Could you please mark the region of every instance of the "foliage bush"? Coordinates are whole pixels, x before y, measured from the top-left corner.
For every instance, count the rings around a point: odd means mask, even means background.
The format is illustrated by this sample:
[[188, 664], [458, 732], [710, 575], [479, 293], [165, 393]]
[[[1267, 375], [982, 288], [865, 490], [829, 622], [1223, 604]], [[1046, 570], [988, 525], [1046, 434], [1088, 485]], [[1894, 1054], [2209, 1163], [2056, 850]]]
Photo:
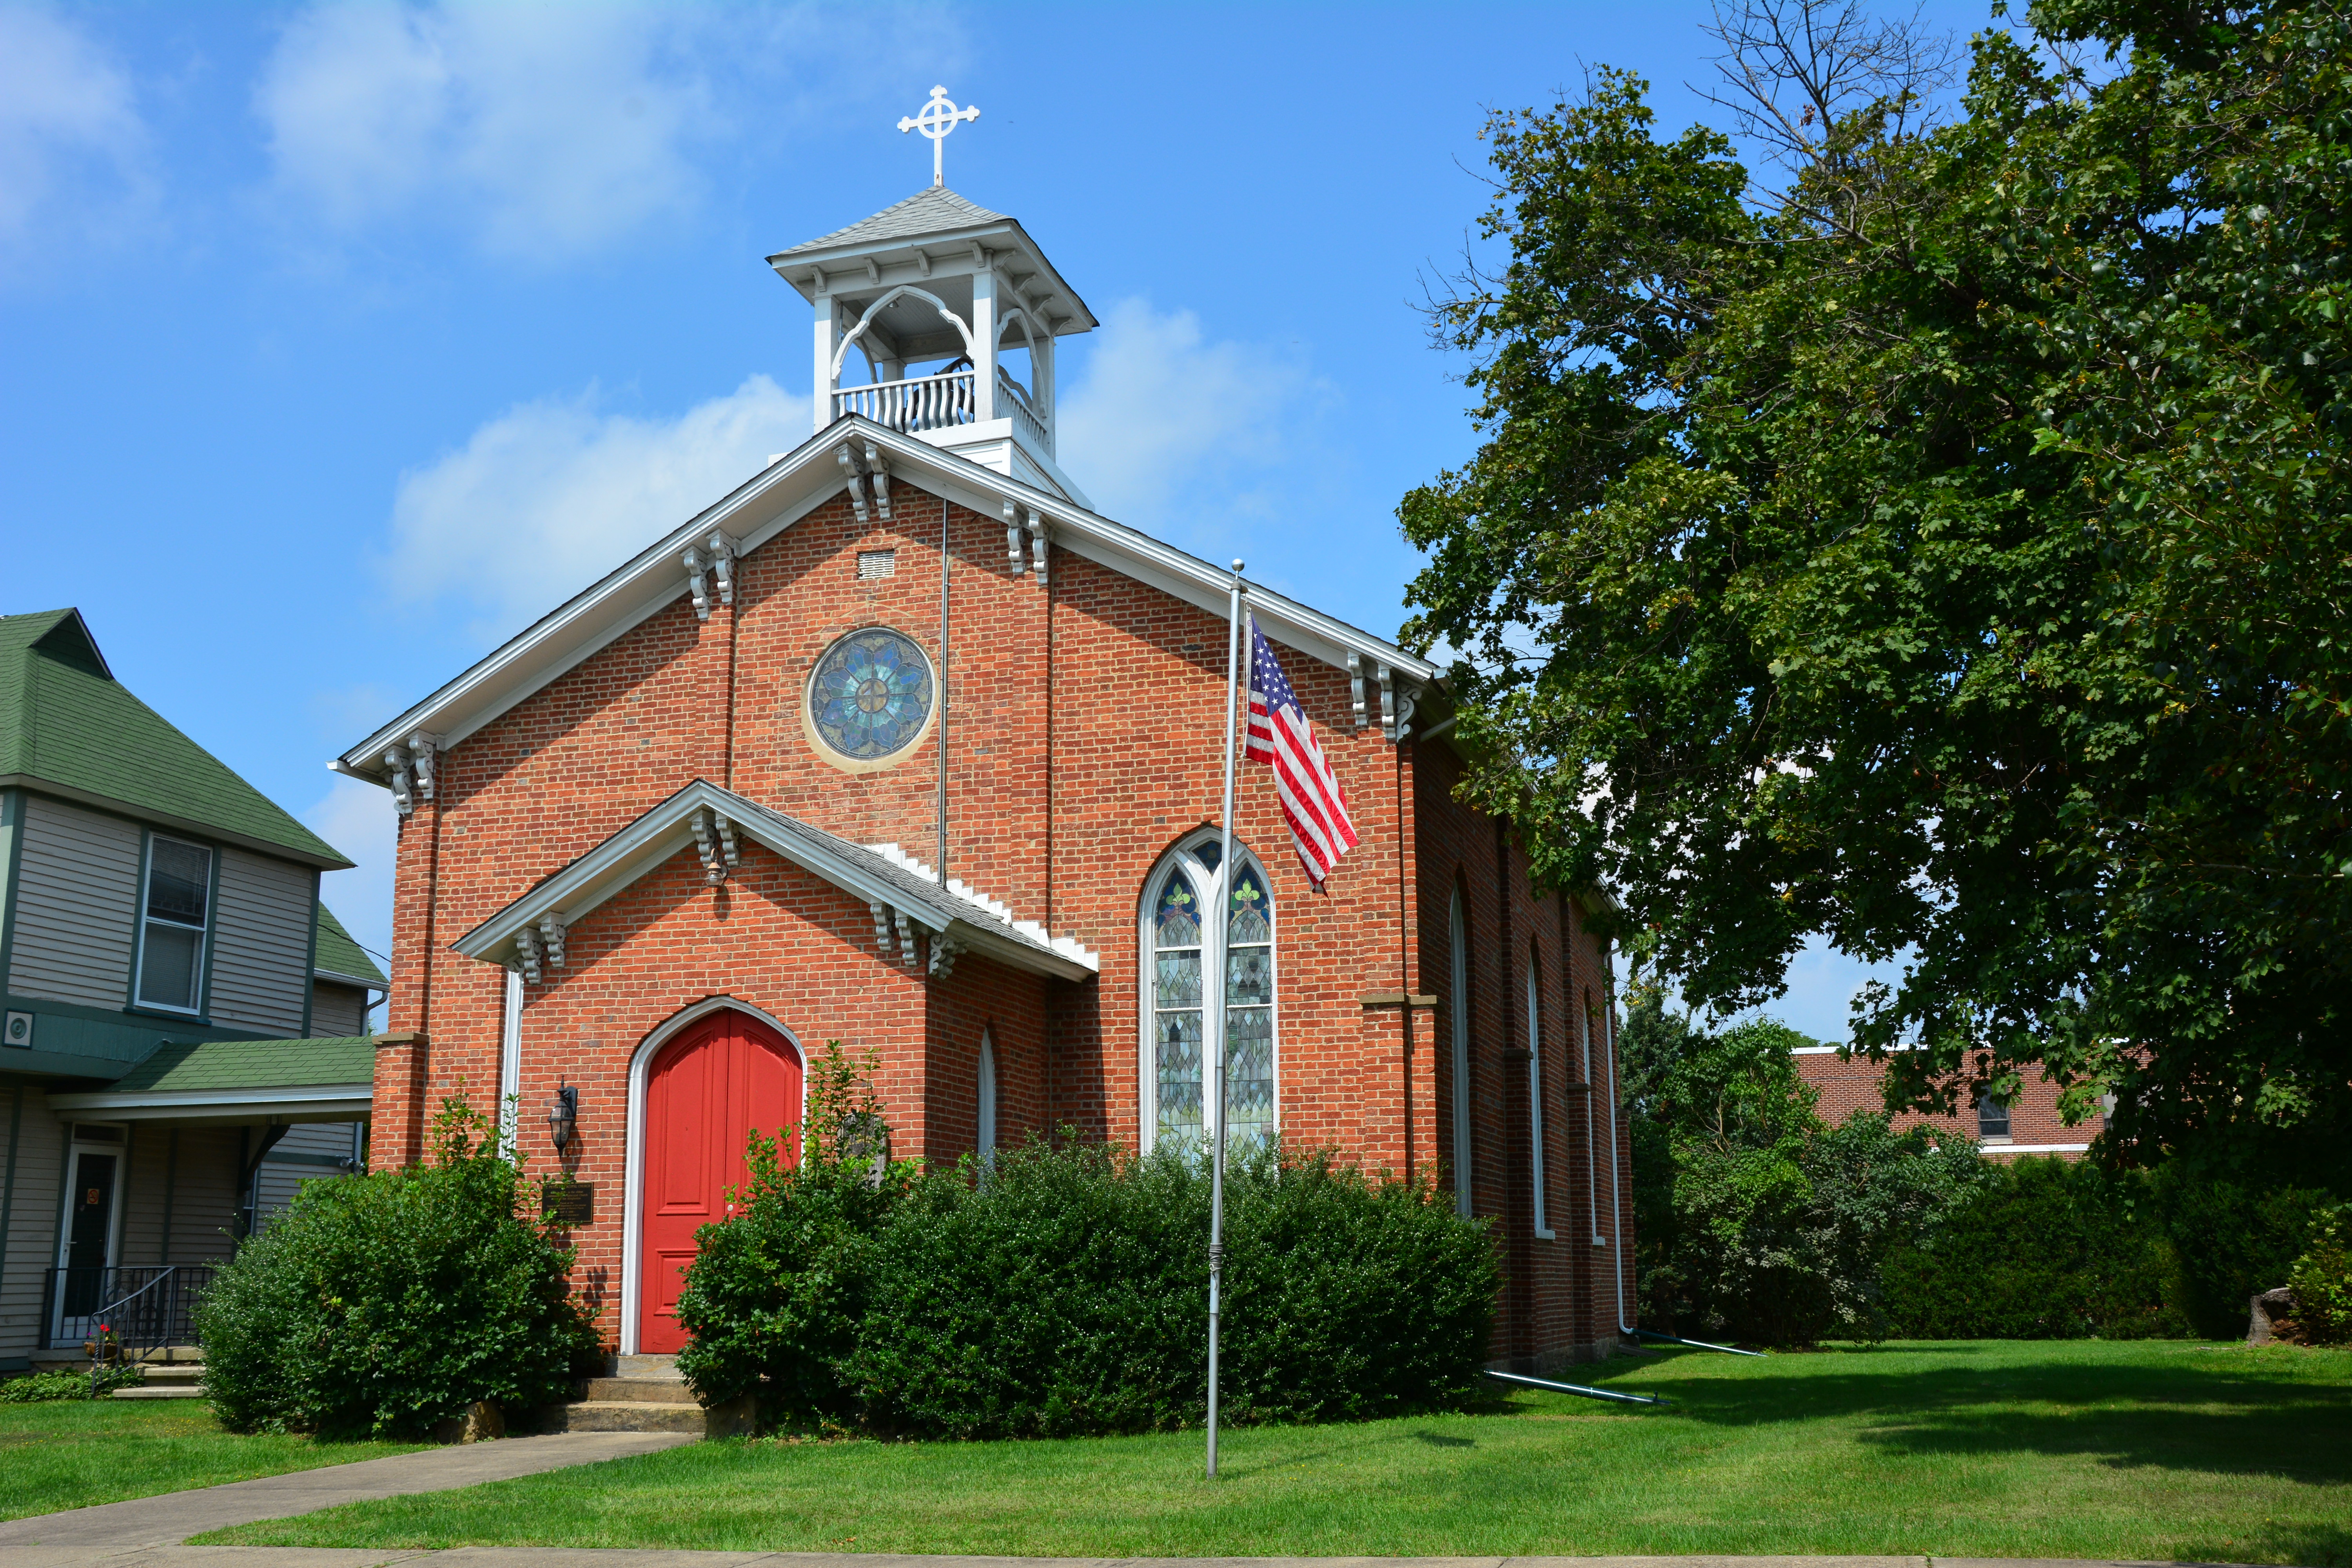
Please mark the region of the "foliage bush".
[[[695, 1337], [679, 1364], [706, 1399], [758, 1390], [770, 1414], [788, 1423], [957, 1438], [1145, 1431], [1195, 1425], [1204, 1417], [1209, 1175], [1176, 1157], [1129, 1158], [1098, 1145], [1030, 1144], [1000, 1152], [992, 1164], [922, 1173], [902, 1164], [882, 1171], [829, 1130], [874, 1112], [856, 1074], [832, 1047], [814, 1071], [805, 1160], [786, 1170], [778, 1144], [755, 1142], [750, 1180], [729, 1220], [704, 1228], [678, 1310]], [[1228, 1165], [1220, 1415], [1237, 1423], [1395, 1415], [1462, 1397], [1484, 1363], [1499, 1274], [1484, 1226], [1461, 1220], [1431, 1187], [1370, 1178], [1322, 1158], [1292, 1160], [1266, 1151]]]
[[[2176, 1253], [2157, 1220], [2148, 1179], [2137, 1173], [2110, 1173], [2092, 1163], [2027, 1157], [1987, 1169], [1990, 1180], [1975, 1196], [1946, 1214], [1934, 1234], [1894, 1249], [1884, 1272], [1887, 1312], [1894, 1332], [1907, 1338], [2121, 1339], [2186, 1335], [2193, 1327], [2178, 1303]], [[2236, 1331], [2243, 1332], [2245, 1306], [2241, 1299]]]
[[11, 1404], [89, 1399], [110, 1396], [116, 1388], [141, 1385], [144, 1381], [144, 1368], [135, 1363], [102, 1366], [95, 1371], [35, 1373], [0, 1384], [0, 1404]]
[[2295, 1318], [2305, 1341], [2337, 1344], [2352, 1339], [2352, 1205], [2337, 1205], [2323, 1212], [2316, 1219], [2310, 1247], [2293, 1265], [2288, 1280], [2296, 1296]]
[[435, 1121], [433, 1156], [422, 1166], [305, 1183], [291, 1205], [223, 1267], [197, 1309], [197, 1329], [206, 1354], [206, 1390], [223, 1423], [237, 1430], [309, 1430], [333, 1436], [422, 1435], [480, 1400], [522, 1408], [561, 1401], [599, 1352], [589, 1316], [570, 1293], [565, 1275], [573, 1257], [546, 1223], [517, 1163], [499, 1153], [494, 1126], [455, 1098]]
[[1882, 1301], [1882, 1264], [1895, 1246], [1932, 1233], [1944, 1215], [1993, 1178], [1970, 1141], [1914, 1128], [1896, 1133], [1884, 1113], [1858, 1113], [1833, 1128], [1816, 1114], [1817, 1095], [1798, 1078], [1790, 1049], [1813, 1043], [1780, 1024], [1759, 1019], [1713, 1036], [1651, 997], [1633, 1009], [1622, 1037], [1626, 1092], [1632, 1106], [1639, 1292], [1644, 1323], [1677, 1332], [1788, 1345], [1835, 1335], [1876, 1339], [1896, 1330]]
[[2200, 1169], [2176, 1166], [2161, 1172], [2153, 1187], [2151, 1220], [2160, 1224], [2171, 1242], [2178, 1275], [2176, 1289], [2180, 1309], [2194, 1332], [2207, 1338], [2237, 1338], [2246, 1333], [2251, 1297], [2286, 1283], [2297, 1259], [2311, 1243], [2315, 1222], [2327, 1200], [2325, 1194], [2305, 1188], [2262, 1189], [2211, 1176]]

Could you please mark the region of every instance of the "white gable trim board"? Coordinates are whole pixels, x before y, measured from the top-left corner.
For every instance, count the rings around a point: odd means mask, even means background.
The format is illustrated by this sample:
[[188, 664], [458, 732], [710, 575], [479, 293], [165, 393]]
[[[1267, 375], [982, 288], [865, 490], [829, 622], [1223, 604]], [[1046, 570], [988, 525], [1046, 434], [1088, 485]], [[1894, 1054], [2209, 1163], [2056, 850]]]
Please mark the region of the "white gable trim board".
[[681, 852], [694, 848], [712, 878], [721, 879], [739, 857], [733, 841], [738, 834], [868, 904], [874, 917], [877, 944], [887, 961], [911, 969], [916, 965], [915, 934], [920, 931], [930, 950], [927, 969], [944, 977], [956, 952], [976, 952], [1026, 971], [1076, 982], [1099, 973], [1099, 957], [1071, 938], [1055, 938], [1035, 922], [1017, 920], [1004, 905], [953, 881], [942, 888], [893, 846], [856, 846], [704, 780], [696, 780], [454, 942], [454, 951], [473, 958], [533, 972], [563, 965], [564, 932], [579, 920]]
[[[856, 416], [839, 420], [504, 645], [329, 764], [335, 772], [389, 786], [394, 773], [383, 754], [423, 731], [441, 749], [457, 744], [693, 590], [682, 557], [721, 534], [737, 556], [755, 551], [842, 491], [848, 481], [837, 451], [882, 458], [890, 476], [916, 483], [987, 518], [1016, 512], [1024, 526], [1033, 515], [1045, 526], [1051, 542], [1223, 618], [1231, 574], [1076, 503]], [[1388, 669], [1405, 701], [1426, 693], [1439, 673], [1436, 666], [1372, 635], [1265, 588], [1248, 590], [1249, 607], [1269, 637], [1338, 668]]]

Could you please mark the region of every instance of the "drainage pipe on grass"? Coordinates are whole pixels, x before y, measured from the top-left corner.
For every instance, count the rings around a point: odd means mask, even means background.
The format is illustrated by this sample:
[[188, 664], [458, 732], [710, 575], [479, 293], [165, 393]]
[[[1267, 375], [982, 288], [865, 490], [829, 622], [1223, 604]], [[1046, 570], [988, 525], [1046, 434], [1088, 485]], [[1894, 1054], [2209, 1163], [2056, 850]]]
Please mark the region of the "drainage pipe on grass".
[[1632, 1328], [1625, 1323], [1622, 1208], [1620, 1198], [1618, 1109], [1620, 1090], [1613, 992], [1613, 963], [1609, 976], [1612, 996], [1606, 1017], [1605, 1043], [1608, 1050], [1608, 1075], [1611, 1089], [1610, 1115], [1612, 1224], [1612, 1247], [1614, 1256], [1617, 1311], [1621, 1334], [1738, 1355], [1761, 1357], [1761, 1352]]
[[1490, 1370], [1485, 1375], [1503, 1382], [1606, 1401], [1649, 1405], [1666, 1405], [1674, 1402], [1664, 1396], [1642, 1394], [1601, 1389]]

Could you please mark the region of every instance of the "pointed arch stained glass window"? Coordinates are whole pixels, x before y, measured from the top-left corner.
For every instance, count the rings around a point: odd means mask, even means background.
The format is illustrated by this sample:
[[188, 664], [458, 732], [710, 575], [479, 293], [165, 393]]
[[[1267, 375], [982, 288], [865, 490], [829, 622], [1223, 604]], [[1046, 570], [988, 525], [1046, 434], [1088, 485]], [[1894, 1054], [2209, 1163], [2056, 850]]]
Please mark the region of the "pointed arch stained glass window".
[[814, 731], [829, 749], [854, 762], [878, 761], [908, 748], [921, 733], [933, 708], [935, 686], [929, 658], [910, 638], [887, 627], [869, 627], [843, 637], [820, 659], [809, 683], [809, 707]]
[[[1205, 1069], [1206, 1020], [1216, 1006], [1224, 1010], [1226, 1058], [1225, 1106], [1230, 1151], [1272, 1141], [1276, 1126], [1276, 973], [1272, 901], [1264, 871], [1237, 844], [1230, 877], [1219, 876], [1220, 843], [1213, 837], [1172, 851], [1150, 883], [1144, 923], [1150, 981], [1147, 1106], [1152, 1143], [1194, 1156], [1204, 1151], [1213, 1076]], [[1223, 906], [1222, 963], [1213, 918]]]

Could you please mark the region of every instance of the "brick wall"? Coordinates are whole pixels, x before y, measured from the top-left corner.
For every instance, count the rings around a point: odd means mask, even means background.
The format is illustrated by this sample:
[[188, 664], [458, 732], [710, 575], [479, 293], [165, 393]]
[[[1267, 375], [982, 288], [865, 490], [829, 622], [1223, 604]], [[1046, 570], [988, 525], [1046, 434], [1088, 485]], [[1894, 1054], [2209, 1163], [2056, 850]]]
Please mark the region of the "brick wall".
[[[2079, 1159], [2084, 1146], [2102, 1130], [2103, 1121], [2098, 1116], [2069, 1128], [2058, 1110], [2058, 1086], [2037, 1079], [2028, 1079], [2011, 1110], [2011, 1131], [2007, 1141], [1985, 1140], [1983, 1152], [1996, 1158], [2024, 1151]], [[1820, 1093], [1818, 1112], [1832, 1124], [1841, 1123], [1856, 1110], [1884, 1110], [1884, 1068], [1864, 1058], [1844, 1058], [1832, 1052], [1804, 1051], [1795, 1057], [1800, 1078]], [[1979, 1118], [1963, 1093], [1963, 1109], [1953, 1115], [1928, 1115], [1906, 1110], [1892, 1119], [1896, 1129], [1923, 1124], [1979, 1136]]]

